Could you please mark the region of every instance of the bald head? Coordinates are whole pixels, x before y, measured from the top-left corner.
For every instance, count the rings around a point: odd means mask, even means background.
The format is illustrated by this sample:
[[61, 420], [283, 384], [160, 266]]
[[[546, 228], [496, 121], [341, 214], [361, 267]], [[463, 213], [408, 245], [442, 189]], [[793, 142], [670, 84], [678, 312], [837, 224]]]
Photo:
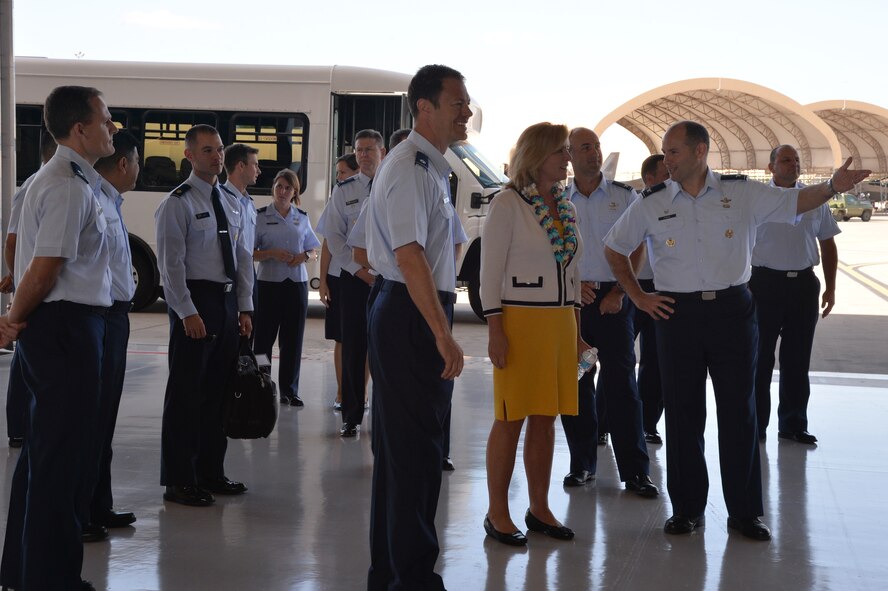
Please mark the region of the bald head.
[[595, 177], [600, 173], [602, 164], [602, 153], [599, 139], [596, 133], [587, 128], [579, 127], [570, 131], [568, 139], [571, 160], [575, 175], [579, 177]]

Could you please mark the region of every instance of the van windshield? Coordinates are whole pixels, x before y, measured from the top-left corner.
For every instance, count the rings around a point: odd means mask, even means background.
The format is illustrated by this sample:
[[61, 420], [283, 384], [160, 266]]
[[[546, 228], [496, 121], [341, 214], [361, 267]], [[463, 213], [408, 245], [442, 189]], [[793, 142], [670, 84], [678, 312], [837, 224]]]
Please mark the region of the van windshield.
[[478, 180], [483, 188], [493, 188], [500, 187], [509, 181], [507, 178], [497, 171], [473, 145], [467, 142], [461, 142], [449, 146], [453, 151], [466, 165]]

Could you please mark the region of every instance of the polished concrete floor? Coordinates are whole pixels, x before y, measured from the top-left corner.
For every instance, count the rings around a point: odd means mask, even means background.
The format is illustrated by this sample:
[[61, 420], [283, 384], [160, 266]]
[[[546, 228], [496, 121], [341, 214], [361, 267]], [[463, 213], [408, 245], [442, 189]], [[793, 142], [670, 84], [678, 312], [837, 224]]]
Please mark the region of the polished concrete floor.
[[[481, 524], [486, 508], [485, 441], [492, 418], [490, 365], [482, 351], [484, 327], [467, 321], [456, 325], [457, 337], [466, 343], [466, 370], [455, 386], [453, 431], [455, 472], [445, 473], [438, 513], [438, 529], [442, 550], [437, 567], [450, 590], [751, 590], [888, 590], [888, 562], [886, 553], [888, 470], [888, 375], [815, 373], [810, 415], [811, 429], [821, 440], [818, 448], [778, 440], [774, 431], [761, 448], [765, 488], [765, 519], [775, 534], [770, 543], [752, 542], [728, 531], [719, 480], [714, 412], [710, 413], [708, 456], [711, 484], [706, 527], [687, 537], [665, 536], [661, 527], [671, 512], [667, 496], [647, 501], [621, 490], [610, 447], [600, 449], [598, 480], [586, 488], [563, 490], [560, 483], [568, 464], [568, 450], [558, 426], [550, 499], [555, 514], [578, 533], [573, 542], [559, 542], [531, 534], [528, 548], [516, 550], [486, 539]], [[250, 485], [246, 496], [221, 498], [211, 508], [190, 508], [163, 502], [159, 479], [160, 418], [166, 373], [165, 314], [135, 314], [125, 390], [115, 441], [114, 480], [117, 507], [137, 512], [136, 527], [113, 531], [110, 541], [86, 545], [83, 575], [104, 590], [350, 590], [364, 588], [368, 561], [368, 518], [372, 456], [367, 432], [350, 441], [338, 437], [339, 416], [330, 409], [336, 382], [319, 320], [310, 318], [301, 387], [305, 408], [282, 407], [277, 428], [267, 440], [230, 442], [226, 474]], [[19, 451], [9, 449], [0, 463], [0, 522], [5, 522], [9, 482]], [[526, 486], [520, 461], [512, 485], [512, 512], [518, 524], [527, 505]], [[652, 479], [665, 492], [665, 447], [651, 445]], [[10, 356], [0, 357], [0, 384], [4, 384]]]

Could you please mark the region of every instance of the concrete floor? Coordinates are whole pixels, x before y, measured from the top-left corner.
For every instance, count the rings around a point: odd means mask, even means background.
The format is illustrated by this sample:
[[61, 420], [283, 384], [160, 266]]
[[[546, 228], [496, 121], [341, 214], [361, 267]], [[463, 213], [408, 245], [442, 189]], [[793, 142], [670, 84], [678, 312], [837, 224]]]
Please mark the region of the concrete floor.
[[[444, 476], [437, 526], [443, 549], [437, 566], [450, 590], [717, 589], [880, 590], [888, 587], [883, 535], [888, 527], [888, 512], [882, 499], [888, 486], [888, 441], [880, 427], [888, 422], [888, 375], [815, 374], [811, 408], [811, 429], [822, 441], [817, 449], [778, 440], [774, 432], [762, 448], [767, 522], [775, 535], [770, 543], [751, 542], [726, 530], [726, 512], [719, 484], [715, 424], [709, 425], [708, 457], [712, 484], [705, 529], [686, 537], [665, 536], [661, 526], [671, 512], [667, 496], [647, 501], [621, 490], [610, 447], [600, 449], [598, 481], [582, 489], [563, 490], [560, 483], [568, 465], [568, 452], [559, 424], [550, 497], [555, 514], [578, 533], [574, 542], [558, 542], [532, 534], [528, 549], [516, 550], [486, 539], [481, 524], [487, 504], [484, 460], [486, 437], [492, 420], [491, 367], [483, 355], [469, 355], [454, 392], [453, 458], [458, 470]], [[160, 419], [167, 368], [163, 340], [165, 314], [134, 314], [134, 337], [130, 347], [125, 393], [115, 439], [114, 484], [117, 507], [137, 512], [136, 527], [113, 531], [110, 541], [86, 545], [83, 575], [104, 590], [347, 590], [364, 588], [368, 563], [368, 522], [372, 456], [366, 431], [353, 441], [338, 437], [339, 416], [330, 409], [336, 386], [328, 349], [311, 349], [303, 366], [302, 388], [305, 408], [282, 407], [277, 429], [267, 440], [231, 441], [226, 464], [229, 477], [247, 482], [250, 492], [240, 497], [220, 497], [213, 508], [190, 508], [163, 502], [158, 482]], [[9, 449], [0, 465], [0, 520], [5, 520], [9, 481], [19, 452]], [[512, 512], [518, 524], [527, 504], [526, 486], [520, 461], [512, 485]], [[665, 447], [651, 445], [652, 479], [665, 492]], [[470, 345], [486, 331], [465, 313], [456, 331]], [[323, 343], [320, 319], [309, 319], [308, 342]], [[0, 384], [8, 371], [9, 355], [0, 359]]]

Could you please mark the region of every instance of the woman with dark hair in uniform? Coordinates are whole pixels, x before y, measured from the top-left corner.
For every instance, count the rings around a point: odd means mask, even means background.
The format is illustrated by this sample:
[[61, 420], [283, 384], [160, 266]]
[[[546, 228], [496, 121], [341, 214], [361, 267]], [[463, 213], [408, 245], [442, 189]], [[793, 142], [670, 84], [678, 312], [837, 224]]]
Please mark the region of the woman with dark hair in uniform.
[[304, 263], [309, 260], [320, 244], [311, 227], [309, 217], [305, 211], [298, 209], [300, 185], [297, 175], [291, 169], [283, 169], [276, 174], [273, 184], [273, 204], [257, 210], [256, 237], [254, 259], [259, 263], [257, 272], [259, 309], [263, 311], [257, 316], [255, 347], [255, 353], [267, 355], [270, 361], [273, 343], [278, 339], [280, 352], [279, 377], [280, 400], [283, 405], [303, 406], [298, 390], [304, 329], [307, 311], [307, 273]]

